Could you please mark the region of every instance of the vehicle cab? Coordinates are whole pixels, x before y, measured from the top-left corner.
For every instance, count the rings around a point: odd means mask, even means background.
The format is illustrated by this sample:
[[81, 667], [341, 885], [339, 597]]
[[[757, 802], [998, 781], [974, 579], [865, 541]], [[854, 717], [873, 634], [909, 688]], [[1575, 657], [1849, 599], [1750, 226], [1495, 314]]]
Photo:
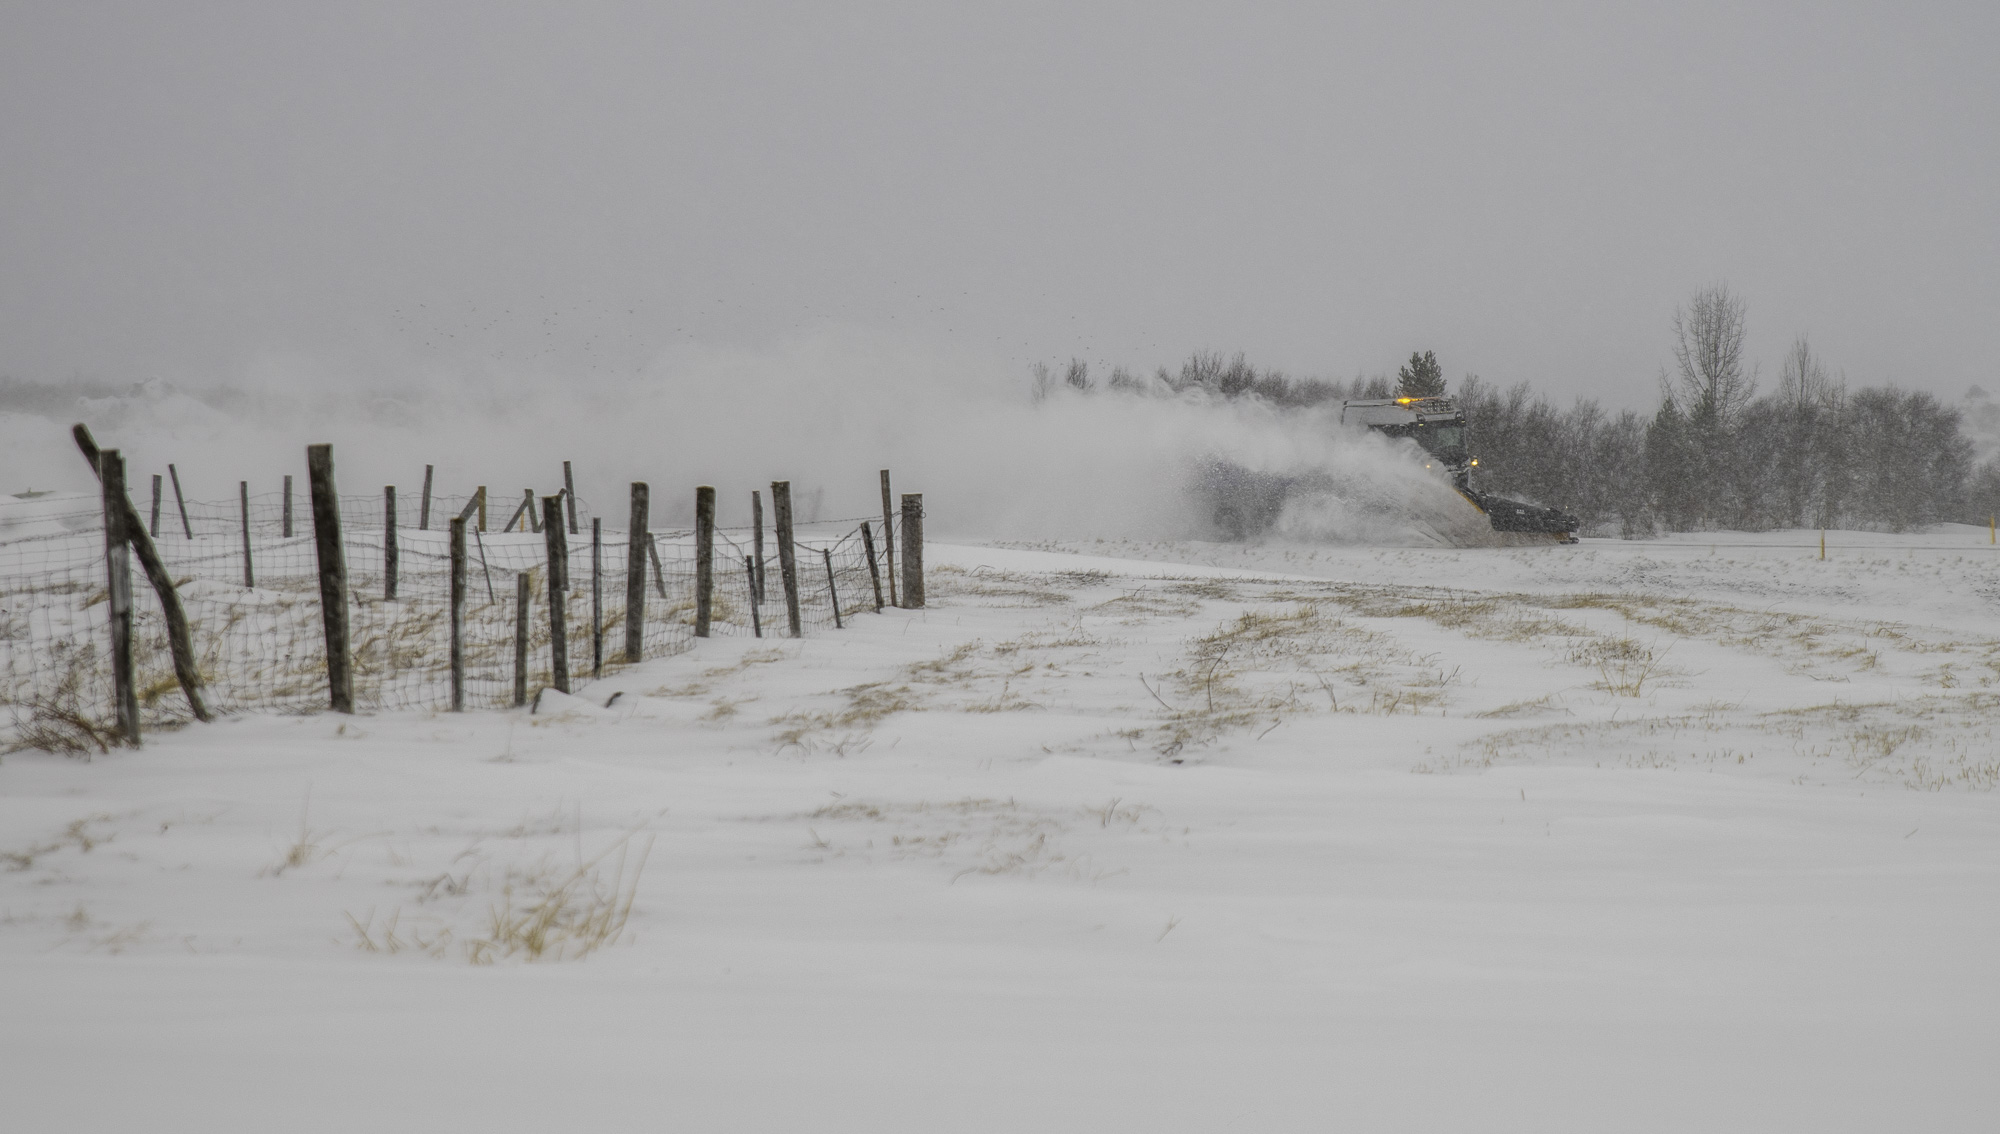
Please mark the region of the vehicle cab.
[[1475, 462], [1471, 459], [1466, 417], [1450, 399], [1442, 397], [1401, 397], [1389, 399], [1343, 401], [1341, 423], [1363, 426], [1391, 436], [1413, 438], [1428, 456], [1427, 467], [1438, 467], [1447, 473], [1462, 492], [1470, 490], [1470, 469]]

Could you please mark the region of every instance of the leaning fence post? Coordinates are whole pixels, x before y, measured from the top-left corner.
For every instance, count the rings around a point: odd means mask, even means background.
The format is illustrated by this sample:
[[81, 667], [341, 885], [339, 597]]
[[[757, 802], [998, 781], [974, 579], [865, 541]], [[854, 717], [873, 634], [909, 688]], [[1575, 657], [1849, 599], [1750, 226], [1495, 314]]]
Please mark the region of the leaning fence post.
[[468, 568], [466, 538], [467, 516], [461, 515], [449, 520], [450, 573], [449, 652], [451, 676], [451, 712], [464, 712], [464, 678], [463, 627]]
[[922, 609], [925, 602], [923, 571], [922, 494], [902, 494], [903, 582], [903, 606], [912, 609]]
[[571, 462], [566, 460], [563, 463], [564, 485], [564, 494], [569, 535], [580, 535], [576, 510], [575, 495]]
[[876, 559], [876, 553], [869, 522], [863, 520], [860, 525], [860, 533], [864, 551], [868, 564], [874, 595], [875, 611], [881, 612], [884, 606], [881, 574]]
[[567, 568], [568, 564], [567, 543], [562, 517], [560, 496], [545, 496], [542, 500], [545, 542], [548, 564], [549, 615], [551, 636], [552, 683], [557, 690], [566, 694], [571, 693], [567, 655], [565, 594], [568, 588]]
[[890, 470], [884, 468], [880, 473], [880, 487], [883, 528], [883, 552], [884, 566], [888, 581], [890, 606], [899, 606], [894, 555], [895, 530], [892, 520], [892, 504]]
[[133, 670], [132, 647], [132, 598], [130, 580], [124, 462], [118, 450], [104, 450], [98, 455], [105, 523], [108, 611], [110, 620], [111, 662], [114, 690], [114, 714], [125, 742], [137, 748], [140, 742], [140, 726]]
[[[211, 717], [200, 692], [200, 675], [195, 662], [188, 622], [177, 591], [156, 546], [141, 526], [128, 498], [121, 498], [125, 517], [125, 533], [157, 595], [163, 609], [175, 672], [193, 715], [199, 721], [208, 722]], [[86, 425], [77, 422], [72, 428], [72, 436], [94, 473], [101, 477], [100, 452]]]
[[434, 465], [426, 464], [420, 504], [420, 518], [419, 531], [428, 531], [428, 521], [430, 516]]
[[530, 579], [527, 572], [517, 573], [513, 687], [513, 705], [518, 708], [524, 706], [527, 700], [528, 658], [531, 627], [530, 617], [531, 591]]
[[712, 486], [698, 486], [696, 492], [695, 565], [696, 603], [693, 635], [702, 638], [709, 637], [712, 612], [715, 490]]
[[829, 585], [829, 595], [836, 629], [843, 628], [831, 557], [831, 549], [821, 548]]
[[660, 602], [666, 602], [666, 574], [660, 570], [660, 536], [646, 536], [646, 558], [652, 561], [652, 589], [660, 598]]
[[331, 444], [317, 444], [306, 447], [326, 650], [331, 710], [343, 713], [353, 713], [352, 678], [349, 651], [348, 593]]
[[397, 597], [399, 558], [398, 533], [398, 522], [395, 487], [391, 485], [384, 488], [385, 516], [384, 539], [384, 601], [394, 601]]
[[252, 546], [247, 488], [247, 481], [239, 481], [239, 487], [243, 556], [244, 587], [253, 590], [255, 585], [252, 558]]
[[282, 524], [282, 536], [286, 539], [292, 538], [294, 533], [293, 516], [293, 477], [287, 473], [283, 479]]
[[483, 549], [483, 537], [477, 529], [473, 531], [474, 545], [477, 549], [482, 565], [482, 571], [489, 598], [489, 604], [497, 604], [497, 598], [493, 587], [490, 563]]
[[757, 571], [751, 556], [745, 556], [746, 576], [749, 588], [749, 600], [753, 624], [753, 635], [761, 639], [761, 620], [759, 608], [760, 600], [757, 591]]
[[790, 635], [795, 638], [802, 637], [802, 626], [799, 590], [794, 550], [790, 486], [788, 481], [776, 481], [771, 484], [775, 527], [781, 573], [781, 581], [785, 596]]
[[175, 464], [169, 463], [169, 476], [173, 487], [178, 511], [183, 524], [185, 538], [192, 540], [192, 530], [186, 511], [184, 499]]
[[753, 549], [754, 563], [750, 583], [756, 601], [760, 603], [765, 601], [764, 515], [760, 491], [752, 490], [753, 516]]
[[645, 482], [632, 482], [630, 489], [626, 591], [624, 657], [626, 663], [633, 664], [642, 660], [644, 620], [646, 599], [645, 584], [646, 550], [650, 543], [647, 528], [649, 517], [649, 488]]
[[667, 590], [665, 586], [662, 566], [657, 549], [657, 539], [649, 534], [646, 546], [649, 559], [651, 563], [656, 592], [663, 602], [667, 599]]
[[163, 478], [158, 474], [153, 474], [151, 478], [152, 491], [150, 521], [147, 530], [149, 537], [157, 538], [159, 530], [159, 522], [162, 499], [162, 490]]
[[601, 676], [603, 661], [603, 646], [604, 634], [602, 604], [602, 539], [601, 518], [593, 517], [591, 545], [592, 577], [592, 676]]

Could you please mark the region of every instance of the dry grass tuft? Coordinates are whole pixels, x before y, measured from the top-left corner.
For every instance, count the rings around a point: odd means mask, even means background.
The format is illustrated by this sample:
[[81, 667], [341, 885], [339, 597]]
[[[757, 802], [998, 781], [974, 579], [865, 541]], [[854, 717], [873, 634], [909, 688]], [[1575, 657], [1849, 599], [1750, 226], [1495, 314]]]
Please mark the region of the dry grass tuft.
[[838, 690], [845, 703], [834, 709], [817, 712], [796, 712], [773, 718], [771, 724], [788, 726], [777, 734], [780, 748], [793, 747], [809, 749], [808, 738], [817, 733], [870, 728], [892, 714], [921, 709], [921, 704], [908, 685], [891, 685], [886, 682], [871, 682]]
[[[480, 932], [459, 936], [444, 920], [425, 916], [414, 929], [403, 928], [401, 909], [392, 910], [379, 926], [372, 910], [365, 919], [346, 914], [357, 949], [388, 954], [415, 952], [441, 959], [456, 955], [471, 964], [482, 965], [508, 960], [531, 962], [579, 960], [624, 938], [640, 879], [654, 843], [650, 837], [634, 858], [629, 833], [597, 855], [565, 871], [545, 860], [529, 868], [510, 868], [501, 876], [498, 902], [489, 906]], [[420, 901], [464, 894], [475, 885], [472, 871], [459, 878], [448, 874], [429, 883]]]
[[262, 873], [269, 876], [280, 876], [287, 870], [303, 867], [322, 855], [321, 841], [329, 832], [314, 831], [309, 824], [310, 791], [302, 802], [298, 833], [291, 843], [283, 852], [278, 862], [267, 868]]
[[654, 690], [650, 695], [665, 698], [690, 698], [705, 697], [712, 693], [716, 681], [743, 673], [755, 666], [770, 664], [783, 660], [787, 655], [783, 649], [773, 648], [747, 651], [737, 662], [729, 665], [712, 667], [703, 670], [696, 678], [681, 685], [662, 687]]
[[1147, 689], [1167, 713], [1155, 747], [1164, 757], [1177, 758], [1187, 747], [1212, 743], [1230, 730], [1254, 728], [1261, 737], [1292, 714], [1323, 711], [1397, 715], [1442, 710], [1459, 671], [1442, 667], [1434, 655], [1416, 655], [1387, 635], [1328, 614], [1326, 601], [1298, 601], [1287, 607], [1247, 609], [1215, 631], [1190, 643], [1187, 665], [1164, 675], [1160, 689], [1148, 682]]
[[957, 684], [979, 676], [977, 669], [969, 663], [982, 651], [983, 642], [975, 640], [956, 647], [940, 657], [906, 666], [904, 671], [912, 681], [936, 684]]
[[1242, 592], [1240, 586], [1232, 580], [1216, 579], [1177, 580], [1169, 583], [1166, 589], [1170, 593], [1197, 599], [1220, 601], [1240, 601]]
[[1671, 644], [1664, 650], [1657, 650], [1628, 636], [1614, 637], [1600, 636], [1577, 645], [1570, 650], [1568, 660], [1572, 663], [1595, 669], [1601, 678], [1591, 686], [1618, 696], [1637, 698], [1643, 696], [1647, 684], [1679, 673], [1664, 666], [1663, 659], [1672, 648]]
[[[1089, 854], [1071, 853], [1059, 840], [1070, 829], [1065, 818], [1021, 808], [1013, 799], [968, 798], [952, 801], [903, 803], [839, 800], [797, 818], [823, 825], [809, 830], [811, 851], [821, 859], [884, 853], [893, 860], [936, 860], [951, 868], [952, 883], [970, 876], [1016, 875], [1034, 877], [1053, 871], [1082, 882], [1097, 882], [1123, 871], [1100, 869]], [[1101, 827], [1135, 826], [1151, 808], [1122, 807], [1115, 801], [1106, 809], [1087, 808], [1084, 813]], [[825, 823], [854, 822], [885, 826], [890, 830], [843, 838], [836, 831], [831, 839], [819, 834]]]
[[975, 702], [964, 707], [963, 711], [984, 714], [1023, 711], [1044, 708], [1041, 704], [1027, 699], [1012, 691], [1010, 681], [1003, 681], [1003, 688], [993, 699]]
[[115, 725], [97, 722], [83, 707], [81, 693], [82, 680], [94, 662], [94, 646], [87, 645], [69, 652], [60, 678], [49, 692], [35, 694], [14, 705], [15, 715], [14, 737], [8, 751], [38, 750], [88, 759], [93, 754], [108, 754], [110, 747], [124, 743]]
[[1187, 618], [1199, 613], [1202, 605], [1198, 601], [1142, 589], [1135, 589], [1115, 598], [1103, 601], [1087, 608], [1087, 613], [1116, 618], [1127, 624], [1136, 625], [1153, 618]]
[[88, 853], [100, 844], [111, 841], [114, 835], [94, 833], [91, 829], [93, 825], [113, 822], [115, 817], [109, 814], [100, 813], [72, 821], [59, 836], [18, 851], [0, 852], [0, 862], [4, 862], [8, 871], [24, 871], [32, 868], [40, 857], [72, 846], [81, 853]]
[[[566, 874], [553, 876], [539, 869], [510, 876], [502, 888], [501, 904], [491, 909], [486, 935], [465, 942], [466, 958], [476, 965], [516, 957], [529, 961], [578, 960], [620, 939], [628, 922], [640, 878], [654, 842], [649, 838], [627, 875], [630, 835]], [[600, 866], [615, 852], [616, 859], [607, 878]]]
[[932, 570], [927, 581], [927, 597], [937, 599], [979, 598], [1005, 600], [988, 604], [1001, 607], [1040, 607], [1066, 605], [1074, 600], [1069, 592], [1052, 588], [1047, 584], [1054, 582], [1077, 586], [1092, 585], [1107, 577], [1095, 572], [1071, 572], [1050, 576], [1022, 574], [979, 566], [970, 571], [949, 567]]
[[1473, 715], [1479, 719], [1504, 719], [1539, 715], [1545, 713], [1559, 711], [1567, 713], [1567, 709], [1560, 708], [1562, 700], [1560, 693], [1550, 693], [1541, 697], [1516, 701]]

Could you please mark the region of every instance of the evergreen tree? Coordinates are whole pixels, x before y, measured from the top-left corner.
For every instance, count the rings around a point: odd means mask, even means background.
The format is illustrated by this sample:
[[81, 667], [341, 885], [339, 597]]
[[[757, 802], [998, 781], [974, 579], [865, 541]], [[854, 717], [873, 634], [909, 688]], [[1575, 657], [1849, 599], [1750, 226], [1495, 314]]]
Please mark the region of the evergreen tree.
[[1669, 530], [1686, 531], [1695, 529], [1702, 513], [1703, 464], [1700, 447], [1689, 422], [1672, 401], [1664, 399], [1646, 433], [1644, 447], [1646, 478], [1658, 516]]
[[1396, 397], [1441, 397], [1446, 391], [1446, 382], [1440, 365], [1431, 351], [1425, 351], [1420, 353], [1413, 353], [1409, 361], [1399, 369]]

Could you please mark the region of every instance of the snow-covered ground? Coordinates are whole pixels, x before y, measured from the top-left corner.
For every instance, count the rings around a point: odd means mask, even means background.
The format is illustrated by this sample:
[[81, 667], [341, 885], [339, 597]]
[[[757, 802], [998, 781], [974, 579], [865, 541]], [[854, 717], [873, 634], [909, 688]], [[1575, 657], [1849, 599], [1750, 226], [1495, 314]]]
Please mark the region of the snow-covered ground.
[[2000, 743], [2000, 554], [1983, 528], [1890, 535], [1785, 533], [1491, 550], [1326, 549], [1155, 544], [933, 545], [929, 610], [855, 614], [847, 629], [798, 641], [717, 639], [521, 713], [237, 718], [86, 763], [28, 752], [0, 761], [0, 1125], [19, 1130], [1991, 1130], [2000, 1030]]

